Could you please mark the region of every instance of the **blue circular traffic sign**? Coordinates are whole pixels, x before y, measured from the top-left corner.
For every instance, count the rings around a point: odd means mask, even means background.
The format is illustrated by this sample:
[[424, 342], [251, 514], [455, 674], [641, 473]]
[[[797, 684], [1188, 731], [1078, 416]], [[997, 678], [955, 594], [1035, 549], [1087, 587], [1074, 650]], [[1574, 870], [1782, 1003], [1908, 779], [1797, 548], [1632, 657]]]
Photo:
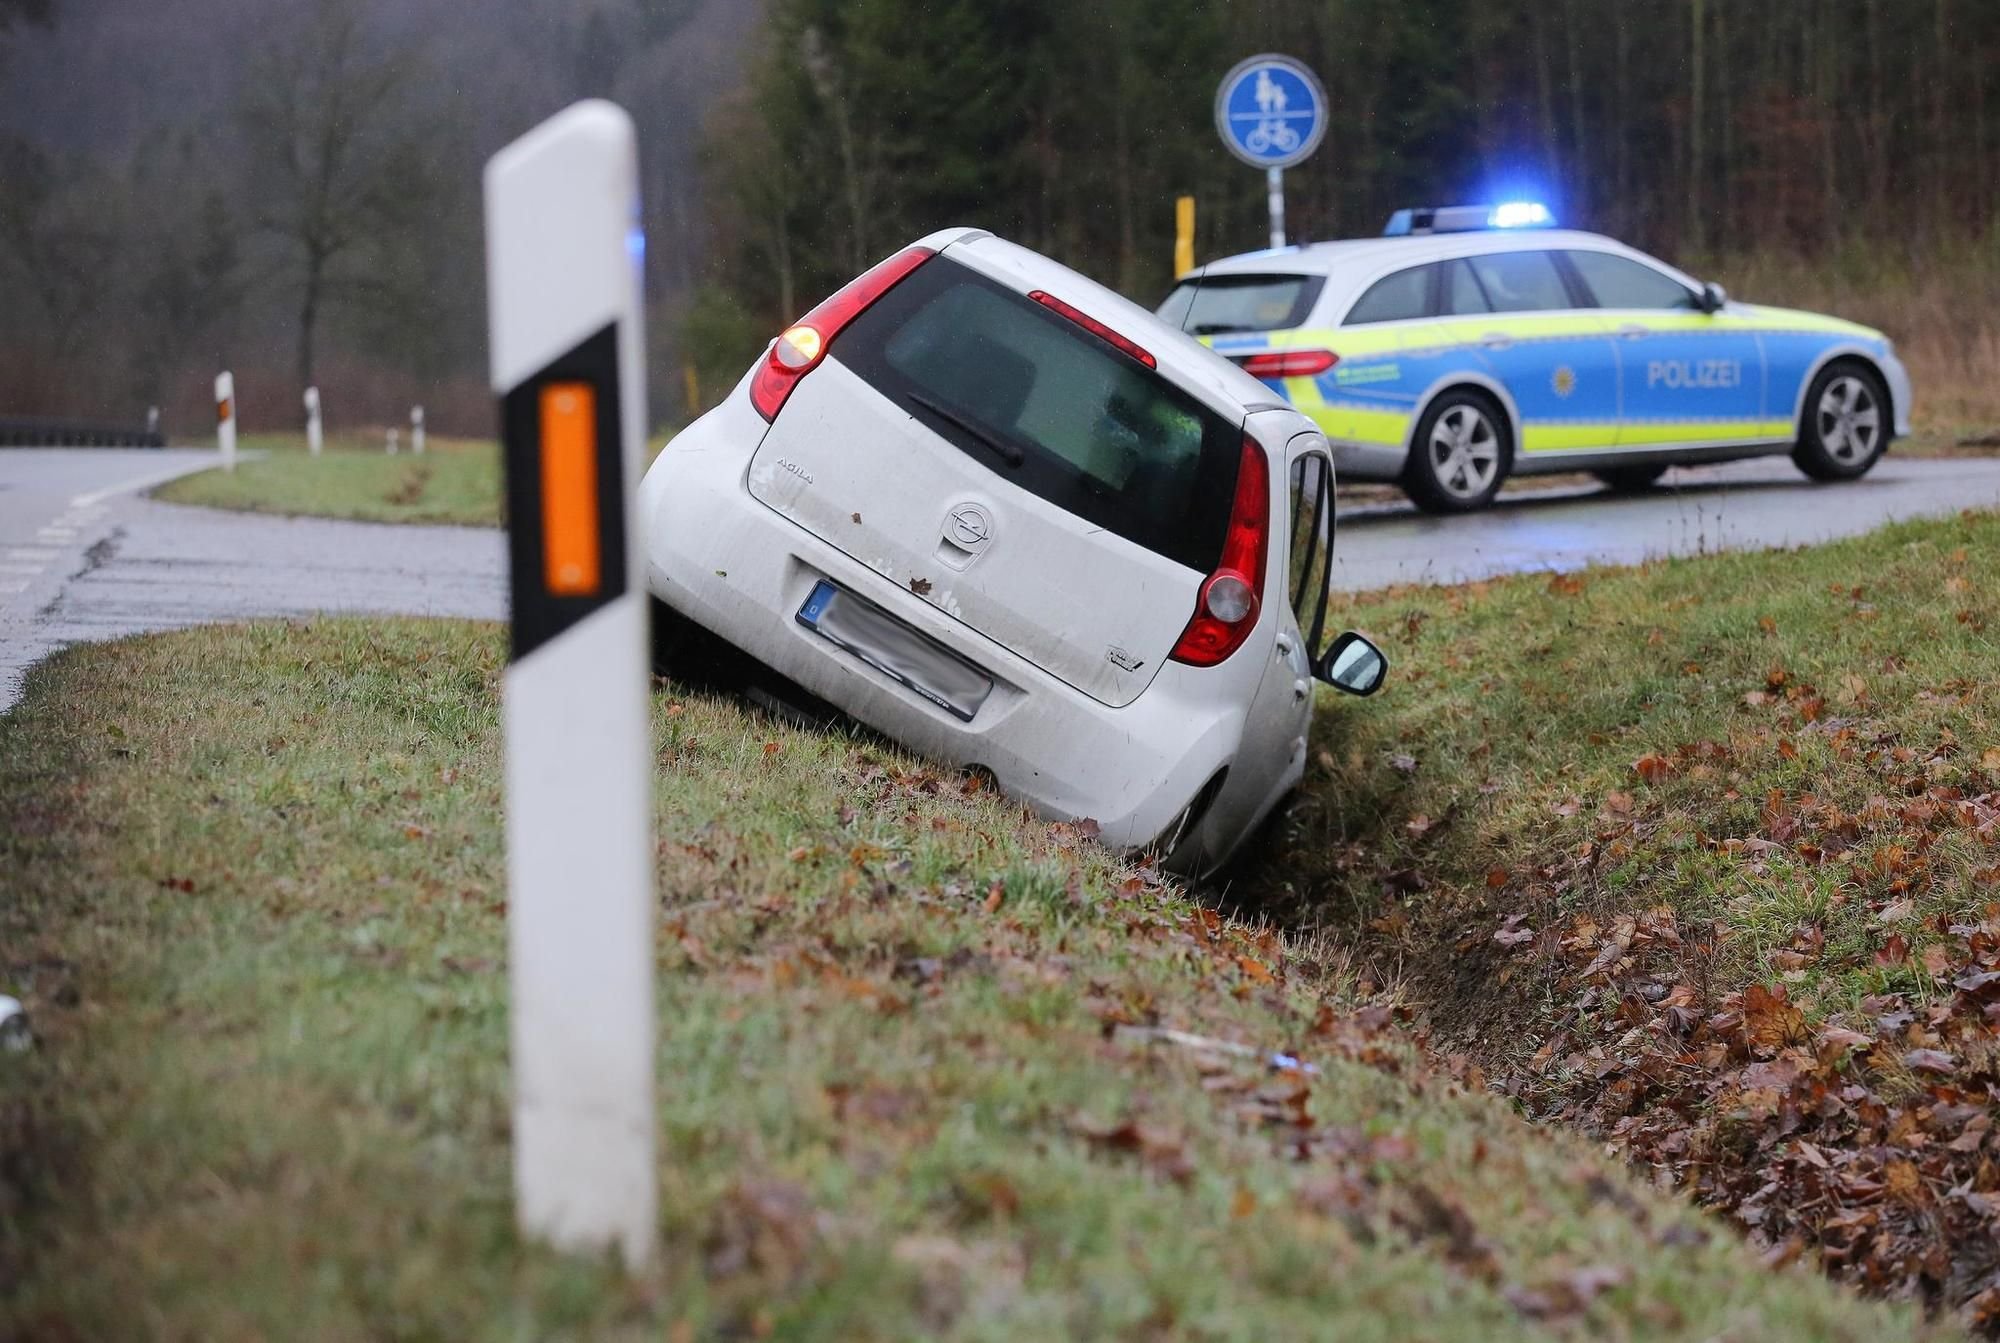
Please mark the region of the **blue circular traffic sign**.
[[1215, 109], [1216, 126], [1227, 148], [1240, 159], [1256, 167], [1285, 168], [1301, 162], [1315, 150], [1325, 133], [1328, 116], [1326, 92], [1313, 72], [1299, 60], [1276, 54], [1261, 54], [1242, 61], [1225, 76], [1216, 94]]

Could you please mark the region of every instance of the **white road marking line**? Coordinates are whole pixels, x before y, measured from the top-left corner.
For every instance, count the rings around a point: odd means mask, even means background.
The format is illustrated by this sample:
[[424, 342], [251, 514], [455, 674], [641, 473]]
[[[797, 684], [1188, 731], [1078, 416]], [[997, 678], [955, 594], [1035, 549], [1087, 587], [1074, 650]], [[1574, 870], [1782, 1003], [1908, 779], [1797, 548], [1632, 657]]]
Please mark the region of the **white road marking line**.
[[55, 558], [60, 554], [60, 550], [49, 548], [34, 548], [18, 547], [7, 550], [7, 556], [11, 560], [46, 562]]
[[29, 585], [30, 579], [0, 579], [0, 594], [16, 594], [25, 590]]
[[0, 574], [20, 574], [33, 575], [41, 573], [44, 567], [42, 564], [32, 563], [0, 562]]
[[37, 537], [44, 540], [57, 541], [65, 541], [72, 540], [76, 534], [74, 529], [54, 527], [45, 527], [38, 530]]
[[[136, 477], [106, 488], [74, 496], [71, 501], [73, 507], [90, 507], [118, 494], [133, 492], [189, 474], [202, 467], [202, 462], [159, 471]], [[215, 462], [220, 462], [220, 453], [209, 454]]]

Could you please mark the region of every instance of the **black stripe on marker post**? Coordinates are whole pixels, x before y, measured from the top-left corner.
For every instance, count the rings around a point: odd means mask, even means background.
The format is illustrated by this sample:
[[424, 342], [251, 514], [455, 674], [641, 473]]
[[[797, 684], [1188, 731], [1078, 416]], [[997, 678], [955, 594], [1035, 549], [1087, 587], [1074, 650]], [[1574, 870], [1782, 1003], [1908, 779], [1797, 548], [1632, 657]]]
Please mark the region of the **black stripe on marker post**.
[[[509, 391], [500, 401], [511, 578], [511, 660], [518, 661], [627, 591], [621, 396], [617, 362], [617, 332], [613, 322]], [[595, 489], [598, 547], [596, 584], [590, 593], [562, 594], [550, 590], [546, 554], [542, 389], [551, 383], [580, 382], [593, 389], [595, 405]]]

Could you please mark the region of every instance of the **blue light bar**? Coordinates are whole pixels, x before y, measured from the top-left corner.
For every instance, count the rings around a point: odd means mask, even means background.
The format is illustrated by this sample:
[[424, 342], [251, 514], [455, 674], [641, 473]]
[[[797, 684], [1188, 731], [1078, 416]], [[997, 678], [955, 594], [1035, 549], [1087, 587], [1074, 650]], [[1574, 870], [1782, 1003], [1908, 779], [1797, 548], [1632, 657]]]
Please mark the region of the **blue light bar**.
[[1507, 202], [1495, 206], [1488, 215], [1488, 226], [1500, 229], [1553, 227], [1555, 220], [1547, 207], [1537, 202]]
[[1501, 229], [1550, 228], [1557, 224], [1552, 212], [1540, 202], [1515, 201], [1491, 205], [1404, 208], [1393, 212], [1383, 231], [1383, 236], [1403, 236]]

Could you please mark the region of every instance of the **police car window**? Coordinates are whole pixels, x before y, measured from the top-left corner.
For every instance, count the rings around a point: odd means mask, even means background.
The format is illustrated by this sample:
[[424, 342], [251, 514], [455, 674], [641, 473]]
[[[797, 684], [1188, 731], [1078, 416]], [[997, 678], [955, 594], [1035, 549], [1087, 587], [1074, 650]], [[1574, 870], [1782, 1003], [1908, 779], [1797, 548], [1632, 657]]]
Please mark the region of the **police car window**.
[[1191, 279], [1176, 286], [1156, 312], [1168, 323], [1196, 335], [1288, 329], [1304, 323], [1325, 284], [1324, 276], [1238, 274]]
[[1611, 309], [1694, 309], [1698, 307], [1694, 294], [1678, 281], [1648, 266], [1625, 257], [1594, 251], [1571, 251], [1566, 254], [1600, 307]]
[[843, 329], [828, 353], [936, 434], [1003, 478], [1118, 535], [1197, 570], [1211, 570], [1221, 551], [1242, 443], [1239, 429], [1157, 374], [1113, 350], [1068, 320], [947, 258], [936, 258], [913, 273]]
[[1426, 265], [1396, 272], [1376, 282], [1357, 300], [1342, 323], [1347, 326], [1420, 318], [1428, 315], [1431, 279], [1435, 266]]
[[1463, 259], [1448, 263], [1445, 297], [1445, 313], [1457, 315], [1486, 313], [1492, 310], [1475, 274]]
[[1493, 311], [1504, 312], [1559, 310], [1571, 307], [1572, 303], [1551, 254], [1539, 251], [1505, 251], [1476, 256], [1467, 259], [1478, 278]]

